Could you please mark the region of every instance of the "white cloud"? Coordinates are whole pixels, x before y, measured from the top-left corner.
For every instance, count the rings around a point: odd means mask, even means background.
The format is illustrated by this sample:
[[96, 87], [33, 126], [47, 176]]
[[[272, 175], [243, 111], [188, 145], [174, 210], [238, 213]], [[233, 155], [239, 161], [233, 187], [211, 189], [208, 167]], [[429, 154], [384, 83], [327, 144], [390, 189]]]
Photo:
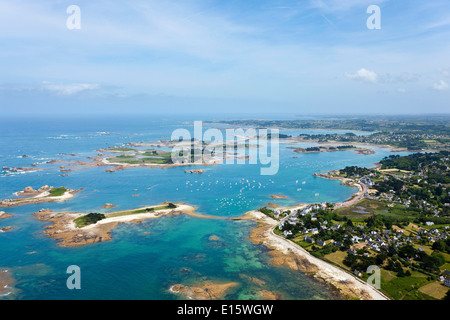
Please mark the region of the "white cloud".
[[445, 77], [450, 77], [450, 68], [439, 67], [437, 71], [442, 75]]
[[443, 80], [438, 81], [440, 82], [434, 84], [433, 87], [433, 89], [440, 91], [446, 91], [450, 88], [449, 87], [448, 83]]
[[312, 8], [316, 8], [324, 11], [331, 12], [341, 12], [350, 10], [356, 8], [366, 8], [370, 5], [377, 5], [382, 4], [390, 0], [343, 0], [339, 1], [331, 0], [310, 0], [309, 4]]
[[405, 93], [408, 91], [406, 89], [402, 88], [397, 88], [397, 92], [400, 93]]
[[97, 84], [80, 83], [68, 84], [57, 83], [43, 82], [42, 87], [45, 90], [59, 94], [64, 95], [72, 95], [83, 91], [90, 90], [95, 90], [100, 88], [101, 87]]
[[354, 73], [350, 74], [346, 72], [346, 77], [360, 82], [371, 83], [375, 83], [378, 81], [378, 77], [376, 73], [372, 71], [363, 68]]

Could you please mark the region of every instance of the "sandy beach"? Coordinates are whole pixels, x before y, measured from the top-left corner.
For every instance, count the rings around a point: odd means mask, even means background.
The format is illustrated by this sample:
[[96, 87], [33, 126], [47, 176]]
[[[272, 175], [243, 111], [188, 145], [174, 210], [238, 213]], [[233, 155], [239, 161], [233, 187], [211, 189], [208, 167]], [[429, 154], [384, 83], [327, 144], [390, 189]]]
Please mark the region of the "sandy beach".
[[333, 180], [338, 180], [342, 181], [342, 184], [345, 185], [349, 186], [356, 187], [358, 188], [358, 192], [354, 193], [350, 198], [342, 202], [340, 202], [333, 205], [335, 209], [344, 207], [349, 206], [363, 199], [368, 189], [366, 185], [357, 181], [355, 181], [351, 179], [342, 177], [330, 175], [331, 174], [317, 174], [317, 173], [313, 176]]

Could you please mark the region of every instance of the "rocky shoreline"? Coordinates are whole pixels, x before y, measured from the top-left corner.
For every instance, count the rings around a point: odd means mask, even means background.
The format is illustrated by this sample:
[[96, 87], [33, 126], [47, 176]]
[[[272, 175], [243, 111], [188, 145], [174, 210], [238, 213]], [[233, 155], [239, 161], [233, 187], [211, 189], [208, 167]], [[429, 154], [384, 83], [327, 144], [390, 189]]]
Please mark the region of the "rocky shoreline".
[[0, 211], [0, 220], [5, 219], [10, 217], [14, 217], [13, 216], [12, 214], [9, 214], [3, 211]]
[[288, 197], [283, 195], [271, 195], [269, 196], [273, 199], [288, 199]]
[[182, 295], [184, 298], [196, 300], [215, 300], [222, 299], [229, 290], [234, 287], [240, 284], [236, 282], [222, 283], [216, 283], [208, 281], [200, 285], [194, 286], [186, 286], [179, 284], [174, 285], [170, 287], [169, 291], [173, 293]]
[[[33, 214], [37, 220], [51, 222], [52, 224], [45, 227], [45, 234], [50, 237], [58, 241], [58, 245], [64, 247], [77, 247], [110, 240], [112, 239], [111, 232], [117, 225], [124, 223], [140, 223], [145, 219], [151, 219], [180, 215], [184, 214], [192, 217], [210, 219], [226, 219], [220, 217], [197, 214], [194, 207], [183, 203], [177, 203], [175, 208], [158, 210], [140, 213], [131, 213], [134, 211], [144, 211], [151, 207], [147, 207], [129, 210], [106, 213], [104, 219], [81, 228], [77, 228], [74, 220], [86, 215], [86, 213], [66, 212], [54, 212], [48, 209], [43, 209]], [[159, 206], [168, 204], [164, 203]]]
[[326, 283], [339, 292], [345, 299], [376, 300], [387, 300], [388, 298], [377, 290], [347, 272], [313, 256], [304, 249], [288, 240], [274, 234], [273, 229], [278, 225], [277, 221], [257, 211], [251, 211], [245, 215], [242, 219], [249, 220], [257, 222], [258, 226], [252, 230], [249, 239], [256, 244], [261, 244], [267, 247], [272, 258], [270, 262], [274, 265], [287, 267], [313, 277]]

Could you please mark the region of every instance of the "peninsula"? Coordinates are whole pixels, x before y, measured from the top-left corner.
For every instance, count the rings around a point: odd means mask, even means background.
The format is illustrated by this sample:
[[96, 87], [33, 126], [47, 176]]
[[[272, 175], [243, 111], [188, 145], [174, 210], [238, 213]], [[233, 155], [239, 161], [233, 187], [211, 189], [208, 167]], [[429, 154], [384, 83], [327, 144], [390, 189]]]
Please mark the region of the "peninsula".
[[[417, 153], [404, 156], [391, 155], [382, 159], [376, 168], [362, 168], [353, 166], [323, 174], [315, 174], [322, 178], [342, 180], [345, 184], [359, 186], [359, 191], [348, 200], [335, 204], [328, 203], [310, 204], [302, 208], [261, 208], [253, 214], [268, 226], [266, 230], [254, 231], [251, 237], [273, 247], [275, 239], [287, 239], [292, 246], [300, 248], [311, 256], [340, 269], [359, 280], [365, 281], [370, 277], [369, 267], [377, 265], [381, 274], [381, 292], [391, 299], [399, 300], [408, 299], [424, 300], [443, 299], [448, 291], [448, 263], [450, 263], [450, 240], [449, 236], [450, 220], [450, 194], [447, 190], [450, 182], [450, 154], [447, 150], [436, 153]], [[276, 256], [272, 261], [276, 264], [301, 269], [297, 257]], [[318, 274], [330, 267], [325, 266], [318, 268]], [[312, 265], [304, 270], [315, 270]], [[357, 287], [351, 285], [352, 290]]]
[[353, 151], [358, 154], [368, 155], [371, 154], [375, 154], [375, 152], [369, 148], [357, 147], [353, 145], [349, 145], [345, 144], [346, 145], [321, 145], [314, 147], [303, 148], [297, 147], [287, 147], [290, 149], [294, 149], [292, 150], [296, 153], [313, 153], [328, 152], [349, 151]]
[[183, 203], [175, 203], [166, 202], [159, 205], [106, 213], [95, 213], [59, 212], [54, 212], [48, 209], [43, 209], [33, 214], [38, 220], [52, 222], [53, 224], [47, 226], [45, 232], [48, 236], [57, 240], [59, 245], [65, 247], [76, 247], [104, 241], [111, 240], [111, 231], [118, 225], [122, 223], [139, 223], [146, 219], [153, 219], [167, 216], [186, 215], [198, 218], [217, 219], [225, 219], [220, 217], [197, 214], [194, 207]]
[[[275, 234], [273, 230], [277, 227], [279, 222], [265, 214], [259, 211], [250, 211], [241, 219], [255, 221], [258, 223], [258, 227], [252, 230], [249, 238], [253, 243], [265, 245], [270, 251], [269, 253], [272, 257], [271, 264], [278, 266], [285, 266], [296, 271], [302, 272], [319, 280], [323, 281], [337, 290], [344, 297], [350, 299], [373, 300], [386, 300], [387, 297], [366, 283], [355, 277], [351, 274], [320, 259], [315, 257], [298, 245], [282, 237]], [[307, 205], [296, 208], [299, 210]]]

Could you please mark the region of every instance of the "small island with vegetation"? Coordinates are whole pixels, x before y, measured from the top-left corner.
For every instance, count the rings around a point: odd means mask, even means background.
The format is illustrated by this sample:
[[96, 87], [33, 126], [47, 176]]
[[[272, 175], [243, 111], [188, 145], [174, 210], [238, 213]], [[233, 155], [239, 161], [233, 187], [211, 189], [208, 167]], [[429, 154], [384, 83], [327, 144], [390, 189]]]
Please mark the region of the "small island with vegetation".
[[33, 214], [38, 220], [52, 222], [52, 224], [46, 227], [45, 233], [52, 238], [57, 239], [59, 245], [65, 247], [76, 247], [104, 241], [111, 240], [111, 231], [118, 225], [122, 223], [139, 223], [146, 219], [151, 219], [185, 214], [193, 217], [213, 219], [220, 219], [219, 217], [203, 215], [195, 213], [195, 208], [189, 205], [182, 203], [175, 203], [166, 202], [159, 205], [140, 208], [136, 209], [102, 213], [93, 212], [89, 213], [63, 212], [54, 212], [48, 209], [43, 209]]
[[17, 198], [1, 200], [0, 203], [0, 207], [12, 207], [25, 205], [32, 204], [36, 204], [49, 202], [53, 202], [66, 201], [71, 198], [82, 189], [76, 190], [69, 189], [62, 187], [57, 188], [48, 186], [43, 186], [37, 190], [35, 190], [31, 187], [27, 187], [23, 190], [19, 191], [14, 194]]
[[299, 153], [314, 153], [327, 152], [348, 151], [354, 151], [358, 154], [363, 154], [367, 155], [376, 153], [373, 150], [366, 148], [357, 147], [353, 145], [317, 145], [319, 146], [303, 148], [297, 147], [289, 147], [287, 148], [293, 149], [294, 152]]

